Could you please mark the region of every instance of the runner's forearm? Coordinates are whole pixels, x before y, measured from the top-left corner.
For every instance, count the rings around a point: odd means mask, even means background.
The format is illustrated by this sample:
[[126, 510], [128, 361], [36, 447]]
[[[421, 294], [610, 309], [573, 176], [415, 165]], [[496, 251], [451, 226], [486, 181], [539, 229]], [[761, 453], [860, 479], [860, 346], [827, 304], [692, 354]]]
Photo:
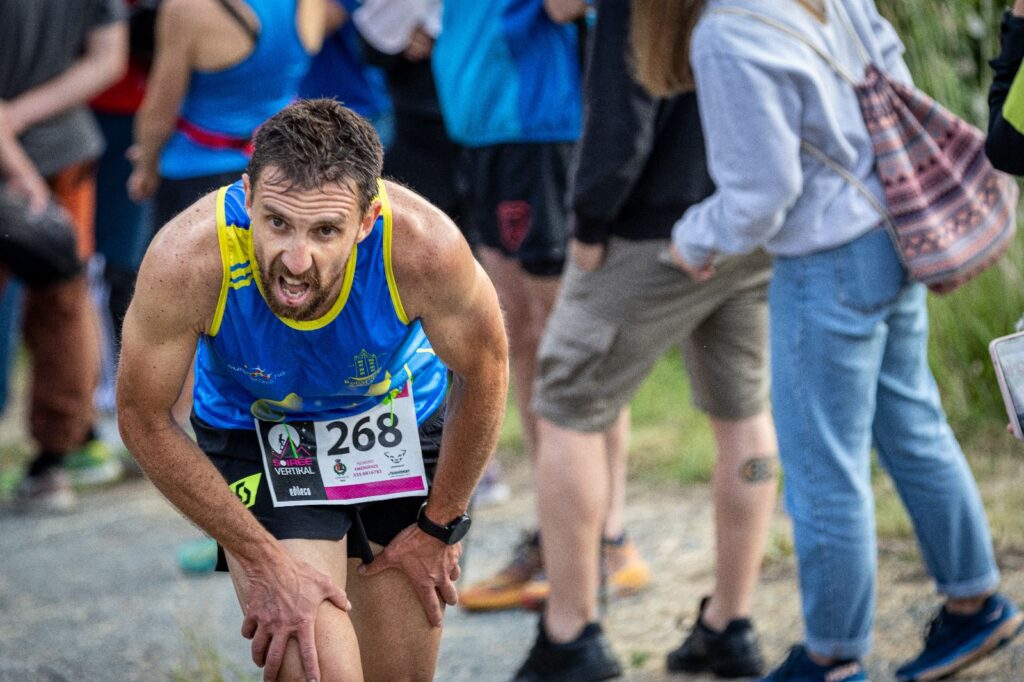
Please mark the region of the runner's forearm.
[[496, 359], [491, 370], [472, 380], [456, 376], [448, 397], [446, 418], [440, 455], [426, 512], [429, 518], [437, 523], [445, 523], [466, 512], [473, 492], [496, 447], [504, 414], [507, 388], [507, 369], [503, 361]]
[[279, 544], [259, 523], [231, 491], [220, 474], [206, 456], [169, 417], [158, 419], [148, 418], [120, 405], [119, 419], [125, 444], [156, 487], [179, 511], [217, 541], [246, 567], [271, 560], [281, 549]]

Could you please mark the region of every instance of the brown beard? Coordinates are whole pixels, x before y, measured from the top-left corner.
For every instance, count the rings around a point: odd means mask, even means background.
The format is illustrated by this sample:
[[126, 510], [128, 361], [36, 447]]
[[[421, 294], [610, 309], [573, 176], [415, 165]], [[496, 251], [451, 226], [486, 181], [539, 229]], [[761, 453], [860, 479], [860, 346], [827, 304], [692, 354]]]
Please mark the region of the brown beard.
[[[314, 320], [322, 314], [320, 310], [324, 304], [333, 286], [323, 287], [315, 264], [305, 273], [300, 276], [292, 274], [283, 264], [279, 254], [267, 268], [261, 258], [257, 257], [257, 261], [266, 302], [274, 314], [280, 317], [297, 321], [307, 321]], [[309, 286], [312, 295], [306, 303], [299, 308], [295, 308], [283, 305], [277, 298], [277, 281], [283, 274], [295, 279], [300, 279]]]

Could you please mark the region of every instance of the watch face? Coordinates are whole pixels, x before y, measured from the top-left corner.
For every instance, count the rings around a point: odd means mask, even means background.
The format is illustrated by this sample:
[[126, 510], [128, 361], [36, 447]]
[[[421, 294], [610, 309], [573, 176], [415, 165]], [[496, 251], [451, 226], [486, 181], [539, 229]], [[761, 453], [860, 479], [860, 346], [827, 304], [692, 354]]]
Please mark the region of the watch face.
[[467, 516], [462, 516], [450, 525], [450, 535], [448, 540], [448, 544], [454, 544], [460, 541], [467, 533], [471, 525], [471, 519]]

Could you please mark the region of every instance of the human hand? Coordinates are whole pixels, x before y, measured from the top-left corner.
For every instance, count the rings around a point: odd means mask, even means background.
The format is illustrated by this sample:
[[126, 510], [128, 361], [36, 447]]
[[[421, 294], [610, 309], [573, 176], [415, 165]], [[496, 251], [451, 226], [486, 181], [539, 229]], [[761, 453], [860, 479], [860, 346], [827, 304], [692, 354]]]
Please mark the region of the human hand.
[[569, 251], [571, 259], [579, 269], [586, 272], [593, 272], [600, 268], [604, 261], [606, 253], [606, 245], [602, 243], [595, 244], [582, 242], [572, 237], [569, 246]]
[[416, 27], [409, 39], [409, 43], [402, 55], [408, 60], [414, 62], [422, 61], [430, 57], [435, 42], [433, 37], [425, 31], [422, 25]]
[[277, 680], [288, 642], [292, 638], [296, 639], [305, 674], [304, 679], [320, 681], [320, 672], [315, 642], [314, 625], [318, 609], [325, 600], [344, 611], [349, 611], [351, 606], [344, 591], [326, 575], [309, 564], [284, 554], [283, 558], [244, 573], [247, 585], [241, 634], [252, 641], [252, 659], [256, 665], [263, 668], [265, 682]]
[[713, 263], [714, 259], [712, 255], [703, 265], [698, 267], [692, 265], [685, 260], [675, 247], [674, 245], [670, 245], [668, 249], [663, 253], [668, 255], [668, 264], [681, 270], [689, 276], [695, 283], [702, 283], [711, 279], [714, 275], [716, 271]]
[[43, 213], [50, 201], [50, 190], [46, 183], [33, 166], [29, 166], [11, 172], [7, 175], [8, 187], [16, 195], [27, 201], [29, 213], [34, 216]]
[[461, 552], [461, 543], [448, 545], [422, 531], [414, 524], [401, 531], [371, 563], [361, 565], [357, 571], [364, 576], [372, 576], [389, 569], [398, 569], [406, 574], [413, 586], [422, 604], [429, 623], [434, 627], [442, 626], [444, 613], [440, 598], [448, 605], [455, 605], [459, 598], [454, 582], [458, 580], [461, 570], [458, 563]]
[[562, 24], [571, 22], [584, 16], [587, 8], [587, 4], [585, 0], [544, 0], [544, 7], [547, 14], [552, 21], [556, 23]]
[[11, 192], [25, 200], [32, 215], [38, 215], [45, 209], [49, 201], [50, 193], [48, 186], [18, 141], [13, 128], [10, 123], [9, 108], [6, 103], [0, 102], [0, 173], [6, 181]]
[[133, 163], [133, 170], [129, 177], [127, 184], [127, 191], [130, 198], [136, 202], [142, 202], [150, 198], [155, 192], [160, 183], [160, 178], [156, 162], [145, 160], [138, 145], [133, 145], [126, 151], [126, 158]]

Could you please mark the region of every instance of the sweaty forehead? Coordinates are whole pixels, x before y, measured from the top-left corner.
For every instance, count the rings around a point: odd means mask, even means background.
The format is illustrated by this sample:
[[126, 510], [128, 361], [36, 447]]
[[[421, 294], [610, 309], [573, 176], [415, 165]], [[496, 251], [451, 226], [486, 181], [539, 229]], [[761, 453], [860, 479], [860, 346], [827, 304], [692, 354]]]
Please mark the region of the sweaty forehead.
[[277, 182], [261, 182], [254, 188], [253, 204], [255, 208], [295, 214], [308, 214], [330, 212], [346, 215], [360, 212], [358, 196], [351, 186], [340, 183], [326, 183], [320, 187], [304, 188], [286, 181]]

